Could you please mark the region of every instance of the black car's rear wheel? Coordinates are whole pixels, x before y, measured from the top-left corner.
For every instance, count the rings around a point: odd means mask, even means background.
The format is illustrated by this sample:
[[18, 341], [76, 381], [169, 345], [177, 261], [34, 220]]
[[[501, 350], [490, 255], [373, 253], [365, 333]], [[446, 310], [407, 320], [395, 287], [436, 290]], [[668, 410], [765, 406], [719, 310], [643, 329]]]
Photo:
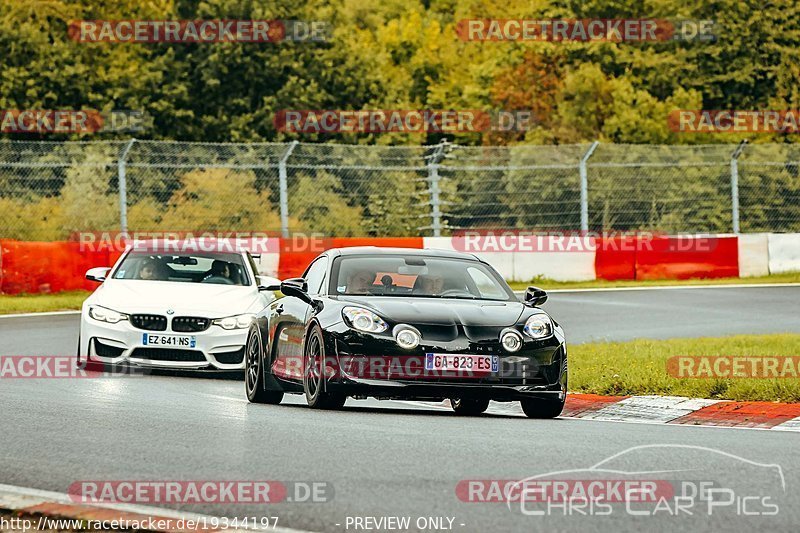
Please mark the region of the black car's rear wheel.
[[283, 391], [275, 391], [265, 390], [264, 385], [264, 375], [262, 367], [263, 360], [262, 353], [262, 348], [258, 334], [255, 330], [251, 330], [247, 338], [245, 360], [246, 360], [245, 375], [245, 384], [247, 397], [250, 402], [255, 403], [278, 404], [283, 400]]
[[325, 353], [323, 337], [319, 326], [315, 324], [310, 330], [305, 344], [303, 382], [304, 390], [309, 407], [319, 409], [340, 409], [346, 401], [346, 395], [325, 391], [325, 381], [324, 369]]
[[488, 407], [489, 403], [489, 399], [479, 399], [457, 398], [455, 399], [451, 399], [451, 406], [456, 414], [466, 416], [474, 416], [483, 413]]

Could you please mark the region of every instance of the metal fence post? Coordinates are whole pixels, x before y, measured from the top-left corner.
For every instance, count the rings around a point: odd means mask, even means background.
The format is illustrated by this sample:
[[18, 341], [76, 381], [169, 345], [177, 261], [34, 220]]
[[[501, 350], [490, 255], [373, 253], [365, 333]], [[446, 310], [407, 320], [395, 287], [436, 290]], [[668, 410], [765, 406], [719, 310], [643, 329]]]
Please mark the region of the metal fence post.
[[119, 192], [120, 214], [120, 229], [123, 237], [127, 237], [128, 230], [127, 217], [127, 183], [126, 172], [127, 156], [130, 150], [136, 141], [133, 137], [123, 149], [118, 160], [118, 184]]
[[286, 164], [288, 159], [300, 141], [294, 140], [279, 161], [279, 183], [281, 231], [282, 237], [289, 238], [289, 224], [288, 201], [288, 189]]
[[738, 234], [740, 233], [739, 209], [739, 191], [738, 180], [739, 176], [738, 167], [738, 159], [748, 141], [743, 139], [731, 155], [730, 168], [731, 192], [732, 226], [733, 233]]
[[428, 173], [429, 189], [431, 205], [431, 213], [433, 237], [441, 237], [441, 214], [440, 205], [441, 207], [439, 181], [440, 181], [439, 170], [440, 163], [444, 157], [446, 148], [448, 144], [448, 141], [443, 141], [435, 147], [434, 152], [428, 162]]
[[580, 217], [581, 231], [586, 232], [588, 231], [588, 184], [587, 161], [592, 155], [599, 144], [599, 141], [594, 141], [593, 143], [585, 153], [579, 163], [580, 185]]

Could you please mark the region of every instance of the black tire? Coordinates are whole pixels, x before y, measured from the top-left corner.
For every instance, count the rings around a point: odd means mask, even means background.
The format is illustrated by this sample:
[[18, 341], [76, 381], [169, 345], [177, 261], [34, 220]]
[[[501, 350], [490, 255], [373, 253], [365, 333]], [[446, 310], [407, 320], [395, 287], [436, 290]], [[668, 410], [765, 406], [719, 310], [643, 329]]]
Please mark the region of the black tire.
[[482, 414], [488, 407], [489, 403], [489, 399], [468, 399], [457, 398], [455, 399], [451, 399], [451, 406], [456, 414], [462, 416], [474, 416]]
[[251, 329], [248, 335], [247, 342], [245, 346], [245, 387], [247, 398], [251, 403], [274, 404], [279, 404], [282, 400], [284, 395], [282, 391], [265, 390], [264, 385], [264, 373], [262, 368], [263, 360], [263, 351], [260, 336], [256, 331]]
[[323, 370], [325, 356], [324, 339], [320, 327], [315, 323], [309, 331], [304, 345], [303, 386], [308, 405], [314, 409], [340, 409], [345, 403], [347, 398], [344, 394], [323, 391], [323, 382], [325, 378]]
[[554, 418], [560, 415], [565, 404], [565, 400], [529, 399], [525, 399], [520, 401], [523, 412], [530, 418], [541, 419], [549, 419]]
[[564, 360], [560, 382], [563, 394], [562, 400], [534, 399], [524, 399], [520, 401], [523, 412], [530, 418], [541, 419], [551, 419], [559, 416], [562, 412], [565, 404], [566, 398], [568, 379], [568, 372], [567, 361]]

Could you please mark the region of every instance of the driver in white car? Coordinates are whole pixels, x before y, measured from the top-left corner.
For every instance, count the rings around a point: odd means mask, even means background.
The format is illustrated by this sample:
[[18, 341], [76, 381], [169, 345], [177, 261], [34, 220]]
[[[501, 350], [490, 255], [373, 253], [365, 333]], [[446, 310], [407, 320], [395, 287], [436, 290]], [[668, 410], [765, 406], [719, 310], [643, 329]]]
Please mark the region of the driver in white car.
[[233, 284], [230, 264], [228, 262], [220, 260], [214, 260], [208, 275], [203, 278], [203, 282]]

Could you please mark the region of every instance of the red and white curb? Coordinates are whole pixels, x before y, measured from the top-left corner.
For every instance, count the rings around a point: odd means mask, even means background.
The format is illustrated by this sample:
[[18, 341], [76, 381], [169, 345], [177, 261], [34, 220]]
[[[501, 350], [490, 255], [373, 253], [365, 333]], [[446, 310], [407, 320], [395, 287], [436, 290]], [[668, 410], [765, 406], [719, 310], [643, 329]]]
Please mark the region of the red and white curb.
[[[267, 531], [281, 533], [306, 533], [301, 530], [271, 525], [267, 528], [251, 527], [235, 527], [223, 528], [221, 524], [225, 524], [225, 518], [184, 512], [149, 506], [116, 503], [100, 504], [89, 504], [75, 503], [68, 494], [0, 484], [0, 510], [11, 511], [20, 515], [45, 516], [55, 519], [70, 519], [96, 522], [127, 521], [128, 523], [167, 522], [174, 525], [191, 521], [198, 525], [205, 524], [209, 527], [199, 526], [193, 529], [161, 528], [146, 529], [144, 530], [169, 532], [178, 531], [210, 531], [215, 530], [236, 531]], [[212, 529], [211, 524], [220, 525]]]
[[[609, 396], [569, 393], [561, 418], [569, 418], [634, 423], [669, 424], [766, 429], [800, 432], [800, 403], [746, 402], [690, 398], [674, 396]], [[492, 402], [485, 413], [509, 416], [525, 416], [518, 402]], [[439, 403], [419, 402], [414, 403], [444, 409], [450, 409], [449, 399]]]

